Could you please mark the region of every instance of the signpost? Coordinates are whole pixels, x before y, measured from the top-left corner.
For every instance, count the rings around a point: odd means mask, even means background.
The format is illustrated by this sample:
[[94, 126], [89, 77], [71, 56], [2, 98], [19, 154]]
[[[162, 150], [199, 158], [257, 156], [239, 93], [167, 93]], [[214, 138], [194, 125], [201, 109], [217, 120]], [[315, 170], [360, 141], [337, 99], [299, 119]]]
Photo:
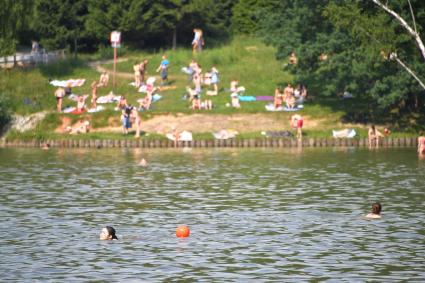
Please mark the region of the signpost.
[[117, 48], [120, 48], [121, 44], [121, 32], [117, 31], [112, 31], [110, 37], [111, 45], [114, 49], [114, 54], [113, 73], [113, 86], [115, 89], [116, 83], [115, 77], [116, 73], [116, 68], [117, 52]]

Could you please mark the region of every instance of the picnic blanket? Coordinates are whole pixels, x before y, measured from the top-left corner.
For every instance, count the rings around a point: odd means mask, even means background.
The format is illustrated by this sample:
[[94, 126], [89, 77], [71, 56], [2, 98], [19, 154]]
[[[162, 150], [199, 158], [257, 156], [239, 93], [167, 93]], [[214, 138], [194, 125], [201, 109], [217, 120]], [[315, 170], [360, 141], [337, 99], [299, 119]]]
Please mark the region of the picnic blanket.
[[274, 101], [274, 97], [272, 96], [256, 96], [256, 100], [259, 101]]
[[337, 130], [332, 130], [332, 134], [334, 138], [352, 138], [356, 135], [356, 131], [353, 129], [342, 129], [344, 130], [335, 131]]
[[286, 107], [286, 106], [284, 107], [280, 106], [282, 107], [275, 108], [273, 104], [269, 104], [265, 106], [267, 112], [268, 111], [281, 111], [292, 112], [301, 110], [304, 107], [301, 105], [299, 105], [291, 109]]
[[239, 97], [239, 101], [244, 102], [249, 102], [256, 101], [256, 97], [252, 96], [239, 96], [238, 99]]
[[228, 139], [235, 138], [238, 133], [237, 131], [233, 130], [227, 130], [223, 129], [217, 132], [212, 133], [215, 139], [218, 139], [223, 140]]
[[87, 110], [88, 113], [92, 113], [99, 112], [105, 110], [105, 107], [101, 105], [97, 105], [99, 106], [96, 106], [96, 108], [92, 108]]
[[265, 131], [261, 132], [261, 134], [266, 136], [267, 137], [271, 137], [275, 138], [282, 137], [292, 137], [294, 136], [292, 132], [285, 130], [283, 131]]
[[154, 94], [152, 97], [152, 103], [156, 102], [162, 98], [162, 96], [158, 94]]
[[54, 86], [61, 87], [77, 87], [81, 86], [85, 83], [85, 79], [71, 79], [67, 80], [54, 80], [50, 81], [50, 84]]
[[114, 95], [108, 94], [110, 95], [102, 96], [98, 97], [96, 101], [97, 103], [102, 104], [118, 102], [119, 101], [121, 96], [119, 95]]
[[[177, 141], [192, 141], [193, 139], [192, 133], [187, 131], [184, 131], [179, 134], [178, 135], [178, 139]], [[169, 139], [173, 141], [176, 141], [176, 139], [175, 134], [171, 133], [167, 133], [166, 136]]]

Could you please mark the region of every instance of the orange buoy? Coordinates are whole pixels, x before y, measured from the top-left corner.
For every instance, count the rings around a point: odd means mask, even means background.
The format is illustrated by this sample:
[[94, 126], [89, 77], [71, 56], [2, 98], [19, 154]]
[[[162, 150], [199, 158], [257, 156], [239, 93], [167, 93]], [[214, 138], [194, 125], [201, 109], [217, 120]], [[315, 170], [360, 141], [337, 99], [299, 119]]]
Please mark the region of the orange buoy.
[[176, 232], [176, 236], [180, 238], [188, 237], [190, 234], [190, 229], [186, 226], [182, 225], [182, 226], [177, 227]]

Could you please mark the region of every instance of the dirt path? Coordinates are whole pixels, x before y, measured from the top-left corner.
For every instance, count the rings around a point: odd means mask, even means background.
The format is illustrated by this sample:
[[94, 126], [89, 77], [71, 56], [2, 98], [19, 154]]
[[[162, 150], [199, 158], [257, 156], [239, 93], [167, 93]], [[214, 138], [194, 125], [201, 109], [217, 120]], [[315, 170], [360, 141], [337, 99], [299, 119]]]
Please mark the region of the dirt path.
[[[89, 63], [88, 65], [92, 68], [96, 70], [97, 72], [102, 73], [106, 71], [109, 75], [112, 75], [113, 73], [114, 72], [101, 66], [102, 65], [113, 63], [113, 60], [103, 60], [101, 61], [94, 61]], [[134, 74], [125, 72], [116, 72], [116, 77], [130, 79], [134, 78]], [[117, 63], [124, 62], [128, 60], [127, 58], [117, 59]]]
[[[142, 121], [142, 130], [149, 133], [165, 134], [171, 132], [172, 128], [176, 128], [179, 132], [185, 130], [195, 133], [201, 133], [212, 132], [224, 129], [231, 129], [236, 130], [241, 133], [268, 131], [273, 131], [292, 130], [289, 125], [289, 116], [270, 115], [265, 113], [260, 113], [256, 114], [239, 114], [229, 115], [219, 114], [215, 115], [205, 114], [194, 114], [190, 115], [184, 114], [156, 116], [149, 120]], [[326, 130], [331, 128], [325, 126], [326, 120], [312, 119], [308, 116], [304, 116], [304, 128], [311, 130], [316, 129]], [[93, 129], [94, 132], [121, 132], [119, 117], [110, 118], [110, 124], [115, 126], [106, 127]], [[357, 127], [360, 125], [339, 124], [334, 128], [349, 127]]]

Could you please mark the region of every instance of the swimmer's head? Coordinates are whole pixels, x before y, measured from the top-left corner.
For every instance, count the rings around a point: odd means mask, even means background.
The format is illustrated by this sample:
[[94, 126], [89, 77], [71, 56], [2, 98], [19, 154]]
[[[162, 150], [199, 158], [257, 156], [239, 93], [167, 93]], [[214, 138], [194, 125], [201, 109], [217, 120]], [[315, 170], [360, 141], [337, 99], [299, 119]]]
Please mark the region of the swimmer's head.
[[372, 206], [372, 213], [375, 214], [380, 215], [382, 208], [381, 204], [377, 202], [375, 203], [373, 203]]
[[116, 237], [116, 232], [114, 228], [110, 226], [107, 226], [101, 230], [100, 236], [100, 240], [111, 240], [115, 239], [118, 240], [117, 235]]

